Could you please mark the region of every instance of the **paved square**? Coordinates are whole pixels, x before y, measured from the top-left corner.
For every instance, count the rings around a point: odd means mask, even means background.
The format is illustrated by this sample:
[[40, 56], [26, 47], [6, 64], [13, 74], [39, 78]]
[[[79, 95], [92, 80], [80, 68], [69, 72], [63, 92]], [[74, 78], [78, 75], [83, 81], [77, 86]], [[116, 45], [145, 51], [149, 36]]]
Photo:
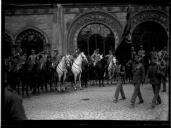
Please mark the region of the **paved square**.
[[[133, 92], [133, 85], [129, 84], [125, 84], [123, 87], [126, 95], [126, 100], [121, 100], [117, 103], [112, 102], [114, 93], [117, 85], [107, 85], [104, 87], [92, 86], [88, 86], [88, 88], [84, 88], [83, 90], [79, 90], [75, 91], [70, 88], [64, 93], [55, 92], [40, 94], [36, 96], [32, 96], [29, 98], [24, 98], [24, 105], [26, 113], [29, 119], [38, 120], [66, 120], [85, 120], [83, 119], [90, 120], [168, 120], [168, 92], [159, 92], [162, 100], [162, 104], [155, 107], [155, 109], [149, 109], [151, 101], [153, 96], [152, 87], [149, 83], [141, 86], [141, 90], [143, 98], [145, 102], [142, 104], [136, 104], [136, 108], [129, 108], [130, 102], [131, 97]], [[138, 102], [138, 97], [136, 101]]]

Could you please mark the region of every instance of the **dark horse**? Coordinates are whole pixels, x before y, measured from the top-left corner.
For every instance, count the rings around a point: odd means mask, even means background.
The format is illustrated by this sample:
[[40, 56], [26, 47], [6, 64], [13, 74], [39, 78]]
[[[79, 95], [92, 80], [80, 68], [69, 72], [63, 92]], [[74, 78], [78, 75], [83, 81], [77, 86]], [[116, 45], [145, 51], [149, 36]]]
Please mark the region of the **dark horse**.
[[88, 82], [89, 78], [89, 63], [88, 63], [85, 61], [83, 61], [82, 64], [81, 69], [82, 67], [82, 73], [81, 80], [82, 82], [81, 83], [85, 86], [83, 87], [87, 87]]
[[94, 68], [95, 70], [94, 69], [96, 76], [96, 78], [99, 82], [99, 87], [103, 86], [104, 88], [104, 74], [106, 70], [105, 67], [106, 69], [107, 59], [105, 56], [104, 58], [103, 58], [97, 62]]

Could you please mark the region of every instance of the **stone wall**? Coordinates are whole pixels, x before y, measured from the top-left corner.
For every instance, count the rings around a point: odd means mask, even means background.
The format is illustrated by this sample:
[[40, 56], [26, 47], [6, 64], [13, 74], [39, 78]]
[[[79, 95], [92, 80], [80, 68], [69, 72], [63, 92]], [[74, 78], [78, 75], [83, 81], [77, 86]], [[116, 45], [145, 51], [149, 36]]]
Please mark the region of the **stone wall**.
[[[68, 31], [72, 24], [79, 16], [88, 12], [96, 10], [100, 10], [108, 13], [114, 16], [116, 19], [122, 26], [122, 28], [124, 28], [126, 23], [126, 12], [127, 6], [125, 5], [117, 5], [93, 6], [76, 6], [72, 7], [72, 5], [68, 6], [57, 4], [54, 5], [56, 6], [45, 7], [47, 8], [42, 8], [38, 6], [37, 8], [31, 6], [26, 8], [26, 10], [24, 6], [22, 8], [10, 9], [5, 10], [5, 31], [11, 35], [12, 35], [14, 40], [14, 44], [16, 39], [17, 35], [28, 28], [32, 28], [38, 31], [44, 35], [46, 39], [46, 43], [52, 44], [51, 45], [51, 49], [57, 48], [60, 54], [66, 54], [68, 50], [67, 47], [67, 41]], [[134, 14], [145, 9], [151, 9], [155, 10], [155, 9], [168, 13], [168, 7], [159, 7], [161, 6], [154, 7], [150, 6], [146, 7], [141, 6], [137, 6], [133, 5], [135, 6], [131, 6], [132, 14]]]

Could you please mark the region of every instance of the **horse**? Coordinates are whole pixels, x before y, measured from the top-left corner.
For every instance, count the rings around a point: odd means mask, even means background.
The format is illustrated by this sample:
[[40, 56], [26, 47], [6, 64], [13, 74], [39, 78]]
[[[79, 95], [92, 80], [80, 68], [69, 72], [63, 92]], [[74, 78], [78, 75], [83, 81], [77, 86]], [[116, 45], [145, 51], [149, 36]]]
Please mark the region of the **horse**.
[[133, 77], [132, 70], [132, 60], [129, 60], [126, 64], [126, 72], [125, 70], [126, 74], [126, 80], [128, 80], [128, 82], [132, 82], [131, 81]]
[[88, 62], [87, 58], [83, 52], [81, 52], [74, 61], [72, 65], [72, 66], [71, 70], [74, 75], [74, 85], [75, 83], [74, 87], [75, 91], [77, 88], [76, 87], [77, 81], [77, 77], [80, 84], [78, 85], [80, 85], [80, 89], [82, 89], [81, 82], [81, 76], [82, 70], [81, 65], [82, 67], [82, 62], [85, 61], [88, 63]]
[[[58, 56], [58, 58], [55, 58], [53, 57], [51, 65], [52, 64], [51, 66], [52, 68], [52, 83], [54, 87], [57, 85], [58, 81], [58, 75], [56, 71], [56, 69], [58, 65], [62, 58], [62, 56]], [[54, 89], [57, 90], [57, 88]]]
[[[59, 93], [62, 89], [62, 91], [65, 91], [65, 89], [66, 88], [62, 87], [66, 79], [66, 75], [68, 71], [67, 69], [72, 66], [71, 65], [70, 55], [65, 55], [65, 57], [64, 55], [56, 68], [56, 71], [58, 75], [59, 89]], [[60, 78], [64, 77], [63, 78], [63, 79]]]
[[112, 85], [112, 79], [115, 74], [113, 73], [115, 73], [116, 63], [117, 59], [116, 61], [116, 57], [113, 57], [108, 63], [108, 65], [107, 70], [109, 79], [111, 82]]
[[90, 56], [87, 56], [88, 64], [88, 72], [87, 76], [88, 74], [88, 79], [91, 86], [93, 85], [93, 80], [95, 79], [95, 75], [93, 62]]
[[99, 87], [102, 86], [104, 87], [104, 77], [105, 69], [107, 62], [106, 58], [101, 55], [100, 58], [100, 60], [96, 62], [98, 63], [96, 63], [94, 69], [95, 67], [96, 78], [99, 82]]
[[81, 80], [82, 86], [83, 84], [86, 89], [87, 87], [87, 86], [89, 78], [89, 63], [88, 63], [85, 61], [84, 60], [81, 67], [82, 69]]

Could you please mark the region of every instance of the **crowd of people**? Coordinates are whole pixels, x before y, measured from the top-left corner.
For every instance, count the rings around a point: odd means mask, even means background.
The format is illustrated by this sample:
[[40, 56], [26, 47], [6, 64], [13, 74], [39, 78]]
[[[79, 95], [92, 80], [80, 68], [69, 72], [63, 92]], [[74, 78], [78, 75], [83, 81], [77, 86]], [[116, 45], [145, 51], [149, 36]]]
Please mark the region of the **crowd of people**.
[[[149, 53], [150, 55], [148, 59], [147, 58], [145, 50], [143, 50], [143, 46], [141, 45], [140, 44], [140, 49], [137, 53], [134, 48], [133, 46], [131, 49], [131, 58], [127, 64], [131, 65], [131, 70], [132, 68], [131, 74], [132, 72], [131, 78], [132, 76], [132, 83], [134, 86], [134, 90], [131, 99], [130, 103], [131, 101], [130, 107], [133, 108], [135, 107], [136, 98], [138, 97], [139, 98], [139, 102], [137, 103], [141, 104], [144, 102], [143, 98], [141, 94], [140, 85], [144, 83], [150, 83], [152, 86], [153, 91], [154, 95], [152, 101], [151, 108], [155, 108], [155, 106], [161, 104], [162, 101], [160, 95], [159, 96], [161, 85], [163, 85], [163, 92], [166, 92], [166, 83], [168, 76], [169, 70], [169, 56], [166, 47], [160, 51], [157, 52], [153, 46], [153, 50]], [[118, 83], [115, 94], [114, 99], [114, 103], [118, 102], [118, 97], [120, 91], [123, 100], [124, 98], [125, 100], [124, 88], [123, 90], [122, 84], [123, 82], [119, 83]], [[149, 60], [148, 61], [148, 63], [145, 62], [145, 59]], [[145, 67], [147, 63], [147, 68], [145, 71]]]
[[[117, 80], [117, 85], [114, 96], [114, 102], [117, 103], [118, 101], [119, 93], [121, 93], [122, 99], [126, 99], [123, 86], [121, 86], [125, 83], [126, 79], [134, 85], [134, 90], [131, 99], [131, 107], [135, 107], [135, 102], [138, 95], [140, 105], [144, 102], [140, 89], [140, 85], [148, 81], [151, 83], [153, 89], [154, 95], [151, 107], [154, 108], [156, 104], [161, 104], [162, 101], [159, 94], [161, 86], [163, 84], [163, 92], [166, 92], [166, 83], [168, 76], [169, 60], [169, 56], [166, 47], [160, 51], [157, 52], [154, 47], [150, 53], [150, 57], [148, 60], [148, 65], [146, 70], [145, 65], [146, 53], [142, 46], [144, 45], [140, 45], [140, 49], [136, 52], [133, 46], [131, 49], [131, 56], [129, 61], [125, 64], [120, 64], [113, 52], [109, 49], [109, 54], [105, 56], [99, 53], [99, 49], [95, 49], [92, 55], [87, 57], [89, 61], [95, 67], [98, 62], [104, 58], [106, 59], [106, 64], [104, 68], [103, 76], [107, 78], [108, 80], [112, 81], [113, 78], [116, 82]], [[48, 88], [47, 85], [50, 85], [50, 89], [52, 89], [53, 84], [57, 84], [56, 69], [55, 69], [62, 57], [62, 56], [58, 54], [58, 50], [53, 50], [53, 56], [51, 53], [52, 51], [45, 50], [45, 51], [35, 54], [35, 50], [32, 50], [29, 56], [20, 50], [20, 52], [6, 59], [5, 60], [5, 79], [4, 83], [13, 90], [18, 90], [18, 94], [20, 92], [19, 89], [22, 85], [22, 95], [26, 90], [26, 94], [29, 95], [29, 88], [34, 93], [36, 93], [36, 89], [39, 92], [40, 87], [43, 91], [44, 87], [47, 92]], [[80, 49], [76, 49], [72, 56], [73, 56], [73, 61], [81, 53]], [[25, 115], [21, 115], [23, 119], [26, 119]], [[4, 92], [8, 94], [8, 90]], [[18, 98], [20, 102], [22, 101]], [[90, 66], [90, 63], [87, 64]], [[88, 72], [91, 74], [92, 72]], [[88, 80], [86, 76], [87, 81]]]

